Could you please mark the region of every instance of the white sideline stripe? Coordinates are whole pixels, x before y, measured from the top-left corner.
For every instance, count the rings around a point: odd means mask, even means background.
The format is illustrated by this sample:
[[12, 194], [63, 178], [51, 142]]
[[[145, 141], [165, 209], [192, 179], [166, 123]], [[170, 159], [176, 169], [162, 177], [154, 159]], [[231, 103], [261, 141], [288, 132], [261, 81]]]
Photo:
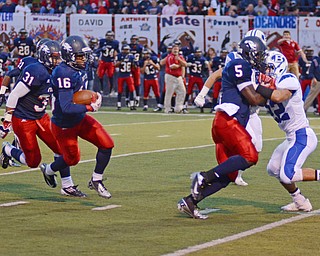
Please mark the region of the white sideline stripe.
[[213, 240], [209, 242], [189, 247], [185, 249], [179, 250], [175, 252], [167, 254], [161, 255], [164, 256], [181, 256], [194, 252], [205, 249], [225, 243], [240, 239], [248, 236], [269, 230], [283, 225], [301, 220], [309, 217], [314, 216], [320, 213], [320, 209], [316, 210], [309, 213], [306, 213], [293, 217], [275, 222], [256, 228], [236, 234], [219, 239]]
[[15, 201], [17, 202], [12, 202], [1, 204], [0, 203], [0, 207], [9, 207], [19, 205], [26, 204], [30, 203], [26, 201]]
[[93, 211], [100, 211], [112, 209], [121, 207], [121, 205], [107, 205], [107, 206], [92, 208]]

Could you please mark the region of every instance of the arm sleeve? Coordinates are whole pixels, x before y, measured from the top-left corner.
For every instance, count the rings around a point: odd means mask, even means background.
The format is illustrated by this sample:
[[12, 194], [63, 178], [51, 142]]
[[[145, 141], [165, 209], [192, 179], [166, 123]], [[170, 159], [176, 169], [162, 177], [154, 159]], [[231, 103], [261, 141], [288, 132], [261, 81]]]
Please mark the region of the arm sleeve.
[[22, 81], [19, 81], [12, 91], [9, 95], [8, 100], [6, 106], [7, 107], [12, 108], [16, 108], [17, 103], [19, 99], [20, 98], [24, 96], [30, 92], [30, 91], [29, 87], [25, 85]]

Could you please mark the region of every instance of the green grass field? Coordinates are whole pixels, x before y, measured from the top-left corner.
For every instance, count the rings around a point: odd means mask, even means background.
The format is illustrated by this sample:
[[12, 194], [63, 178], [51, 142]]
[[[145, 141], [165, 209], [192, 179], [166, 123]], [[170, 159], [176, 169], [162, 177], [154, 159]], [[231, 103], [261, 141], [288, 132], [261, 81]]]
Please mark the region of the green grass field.
[[[318, 214], [298, 214], [281, 212], [279, 208], [292, 200], [276, 179], [268, 176], [265, 169], [269, 158], [274, 148], [284, 139], [284, 135], [273, 120], [262, 113], [264, 147], [257, 165], [245, 172], [244, 178], [249, 184], [248, 188], [232, 185], [199, 203], [201, 208], [215, 208], [220, 210], [209, 214], [208, 220], [195, 220], [187, 217], [177, 211], [176, 205], [179, 199], [190, 192], [190, 174], [195, 171], [208, 170], [216, 164], [210, 129], [213, 116], [209, 114], [200, 115], [198, 109], [187, 115], [167, 115], [156, 113], [139, 111], [135, 112], [117, 112], [110, 108], [104, 108], [94, 115], [114, 138], [115, 146], [110, 164], [105, 174], [107, 178], [105, 184], [114, 196], [108, 200], [98, 197], [97, 192], [87, 189], [87, 183], [94, 167], [96, 150], [90, 143], [80, 140], [81, 152], [81, 162], [71, 169], [74, 181], [88, 197], [84, 199], [71, 198], [60, 195], [60, 181], [57, 189], [48, 188], [39, 169], [30, 170], [24, 166], [17, 168], [0, 169], [0, 205], [20, 201], [29, 202], [26, 204], [8, 207], [0, 206], [0, 255], [109, 255], [184, 255], [188, 252], [192, 255], [319, 255], [320, 247], [317, 236], [320, 232], [320, 219]], [[319, 182], [299, 183], [300, 190], [311, 200], [315, 211], [320, 208]], [[315, 168], [320, 168], [318, 148], [308, 159], [305, 166]], [[320, 134], [320, 118], [310, 117], [310, 123], [319, 137]], [[43, 150], [43, 162], [51, 162], [52, 153], [41, 143]], [[110, 210], [93, 211], [93, 207], [118, 206]], [[272, 228], [259, 232], [254, 229], [270, 224]], [[228, 237], [246, 233], [238, 239], [228, 241]], [[275, 222], [289, 220], [287, 224], [273, 226]], [[204, 244], [215, 240], [219, 242], [210, 244]], [[300, 220], [290, 218], [302, 216]]]

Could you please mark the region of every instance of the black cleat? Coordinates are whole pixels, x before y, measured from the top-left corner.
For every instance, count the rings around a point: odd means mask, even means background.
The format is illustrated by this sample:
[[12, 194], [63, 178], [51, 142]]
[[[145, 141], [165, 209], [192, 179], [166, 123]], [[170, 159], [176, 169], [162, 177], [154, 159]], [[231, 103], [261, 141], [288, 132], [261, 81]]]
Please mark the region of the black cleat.
[[40, 165], [40, 170], [42, 171], [44, 179], [48, 186], [52, 187], [50, 188], [55, 188], [57, 185], [56, 177], [55, 173], [54, 175], [48, 175], [46, 172], [46, 168], [47, 164], [44, 163]]
[[191, 217], [195, 219], [206, 219], [209, 217], [206, 215], [204, 215], [200, 213], [196, 205], [195, 206], [190, 197], [184, 197], [178, 202], [177, 207], [179, 211], [186, 214]]
[[88, 196], [87, 195], [79, 190], [77, 187], [79, 186], [77, 184], [76, 186], [72, 186], [65, 188], [61, 188], [61, 194], [63, 195], [77, 197], [83, 198]]
[[2, 146], [2, 150], [0, 156], [0, 160], [2, 168], [6, 169], [10, 164], [11, 157], [10, 157], [6, 154], [4, 149], [6, 145], [10, 145], [10, 143], [8, 142], [3, 142]]

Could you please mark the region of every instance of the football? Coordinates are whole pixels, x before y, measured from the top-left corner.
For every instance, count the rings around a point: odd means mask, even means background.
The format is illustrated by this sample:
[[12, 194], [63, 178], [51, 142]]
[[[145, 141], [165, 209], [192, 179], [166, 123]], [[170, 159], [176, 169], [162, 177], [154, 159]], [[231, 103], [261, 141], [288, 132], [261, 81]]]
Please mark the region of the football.
[[82, 91], [77, 91], [73, 96], [73, 101], [75, 104], [88, 105], [89, 105], [97, 99], [97, 93], [93, 91], [89, 90], [80, 90]]

